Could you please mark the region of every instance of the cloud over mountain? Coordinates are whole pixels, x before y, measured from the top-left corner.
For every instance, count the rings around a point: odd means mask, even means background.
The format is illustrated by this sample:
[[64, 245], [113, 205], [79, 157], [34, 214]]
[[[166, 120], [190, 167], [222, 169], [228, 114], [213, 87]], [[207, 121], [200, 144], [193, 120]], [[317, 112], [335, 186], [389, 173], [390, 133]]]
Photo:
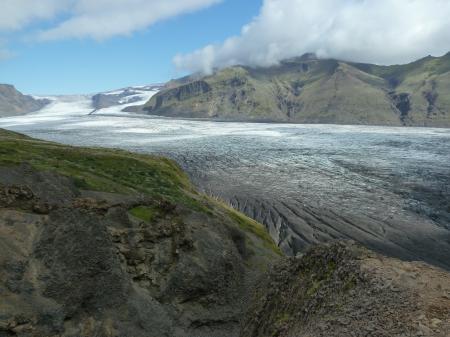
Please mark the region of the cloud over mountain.
[[243, 27], [240, 35], [231, 37], [220, 44], [213, 44], [185, 55], [177, 55], [174, 59], [175, 66], [182, 70], [210, 72], [213, 68], [239, 64], [258, 66], [272, 65], [283, 59], [300, 55], [307, 52], [313, 52], [322, 57], [334, 57], [340, 59], [383, 64], [403, 63], [419, 58], [427, 54], [440, 55], [450, 50], [450, 2], [446, 0], [346, 0], [264, 0], [260, 13], [247, 25]]

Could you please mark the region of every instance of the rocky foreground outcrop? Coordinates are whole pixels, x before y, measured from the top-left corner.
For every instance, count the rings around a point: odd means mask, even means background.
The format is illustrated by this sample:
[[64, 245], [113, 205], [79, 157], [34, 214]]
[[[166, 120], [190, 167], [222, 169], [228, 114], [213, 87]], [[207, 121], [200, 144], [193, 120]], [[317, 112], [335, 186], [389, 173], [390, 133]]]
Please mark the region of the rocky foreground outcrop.
[[257, 284], [253, 300], [242, 323], [241, 337], [273, 336], [284, 337], [311, 337], [372, 336], [381, 337], [404, 336], [436, 336], [445, 337], [450, 335], [450, 273], [419, 262], [405, 262], [376, 254], [351, 242], [337, 242], [330, 244], [317, 246], [312, 248], [300, 258], [285, 259], [271, 271], [270, 275]]
[[42, 108], [50, 102], [45, 99], [34, 99], [33, 97], [25, 95], [16, 90], [14, 86], [6, 84], [0, 84], [0, 117], [6, 117], [10, 116], [21, 115], [38, 110]]
[[2, 131], [0, 145], [0, 336], [128, 336], [132, 337], [147, 336], [238, 336], [239, 321], [254, 279], [260, 277], [281, 255], [261, 225], [193, 191], [183, 174], [173, 162], [160, 158], [133, 155], [118, 151], [78, 149], [37, 141]]
[[179, 168], [172, 162], [163, 158], [133, 154], [116, 150], [76, 148], [36, 140], [0, 129], [0, 336], [128, 337], [151, 336], [185, 337], [292, 336], [447, 336], [450, 310], [450, 278], [448, 273], [419, 263], [408, 263], [379, 256], [351, 243], [337, 243], [314, 248], [300, 258], [285, 259], [261, 225], [220, 203], [197, 193]]

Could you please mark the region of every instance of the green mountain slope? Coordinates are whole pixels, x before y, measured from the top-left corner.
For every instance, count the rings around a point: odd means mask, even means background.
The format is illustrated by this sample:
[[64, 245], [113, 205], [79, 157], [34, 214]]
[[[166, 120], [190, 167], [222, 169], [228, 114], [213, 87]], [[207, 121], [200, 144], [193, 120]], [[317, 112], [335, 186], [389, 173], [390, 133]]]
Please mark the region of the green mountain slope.
[[406, 65], [384, 66], [352, 63], [329, 59], [318, 59], [312, 55], [308, 55], [284, 61], [276, 66], [265, 68], [253, 68], [237, 66], [220, 70], [209, 76], [185, 78], [169, 82], [166, 88], [152, 98], [142, 109], [149, 114], [180, 117], [213, 118], [228, 120], [273, 121], [303, 123], [322, 123], [387, 125], [450, 126], [450, 53], [440, 58], [429, 57]]

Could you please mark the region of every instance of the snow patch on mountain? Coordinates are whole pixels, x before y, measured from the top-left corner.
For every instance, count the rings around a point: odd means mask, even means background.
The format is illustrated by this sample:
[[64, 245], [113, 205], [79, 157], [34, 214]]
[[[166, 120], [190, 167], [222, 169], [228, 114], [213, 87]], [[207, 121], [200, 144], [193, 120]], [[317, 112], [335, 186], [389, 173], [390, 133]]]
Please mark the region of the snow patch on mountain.
[[161, 84], [154, 84], [156, 85], [135, 86], [97, 94], [92, 97], [93, 114], [112, 114], [123, 113], [126, 108], [139, 106], [144, 104], [164, 86]]

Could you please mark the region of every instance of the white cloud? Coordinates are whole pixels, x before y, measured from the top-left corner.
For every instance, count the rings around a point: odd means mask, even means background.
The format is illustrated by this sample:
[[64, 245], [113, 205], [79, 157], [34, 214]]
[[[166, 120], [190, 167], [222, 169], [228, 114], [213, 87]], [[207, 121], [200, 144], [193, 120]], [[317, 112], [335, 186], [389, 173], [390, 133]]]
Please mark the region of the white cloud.
[[9, 31], [21, 29], [33, 22], [33, 21], [50, 19], [55, 16], [58, 12], [62, 11], [68, 7], [73, 1], [69, 0], [2, 0], [0, 7], [0, 31]]
[[222, 1], [220, 0], [113, 0], [77, 0], [72, 8], [72, 16], [55, 27], [40, 33], [38, 39], [45, 40], [49, 40], [69, 38], [82, 38], [87, 37], [97, 39], [104, 39], [120, 35], [127, 35], [139, 30], [141, 30], [159, 21], [183, 14], [195, 11]]
[[[42, 21], [51, 27], [36, 34], [39, 40], [50, 40], [70, 38], [85, 38], [104, 39], [119, 35], [126, 35], [146, 28], [159, 21], [198, 10], [222, 1], [223, 0], [1, 0], [0, 9], [0, 32], [5, 32], [23, 29], [32, 23]], [[59, 14], [64, 14], [65, 20], [59, 22], [55, 25], [51, 20], [57, 20]]]
[[283, 59], [301, 55], [311, 51], [322, 57], [331, 57], [348, 60], [383, 64], [404, 63], [429, 54], [440, 55], [450, 50], [450, 1], [445, 0], [272, 0], [265, 0], [258, 16], [243, 28], [240, 35], [229, 38], [221, 44], [210, 45], [186, 55], [177, 55], [174, 59], [175, 65], [181, 70], [211, 72], [213, 68], [239, 64], [257, 66], [272, 65]]

